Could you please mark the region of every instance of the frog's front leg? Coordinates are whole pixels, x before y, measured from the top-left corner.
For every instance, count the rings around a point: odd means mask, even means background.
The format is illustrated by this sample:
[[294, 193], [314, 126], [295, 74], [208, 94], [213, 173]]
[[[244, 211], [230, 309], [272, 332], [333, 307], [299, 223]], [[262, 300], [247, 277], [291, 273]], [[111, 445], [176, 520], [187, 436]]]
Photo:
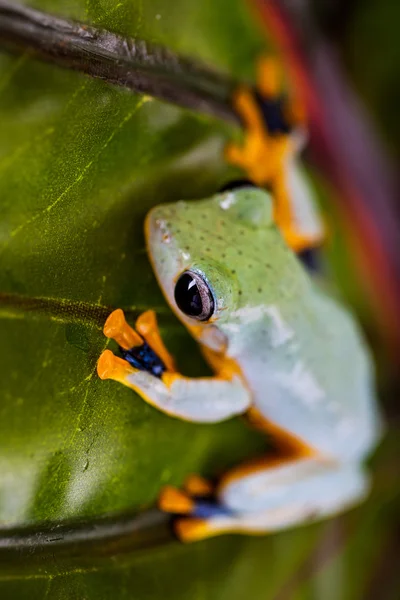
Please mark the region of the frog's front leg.
[[251, 402], [250, 394], [238, 374], [221, 372], [214, 377], [198, 378], [188, 378], [176, 372], [172, 358], [166, 349], [160, 337], [154, 313], [145, 313], [137, 320], [136, 327], [141, 335], [130, 328], [123, 317], [122, 311], [117, 311], [117, 319], [109, 317], [104, 328], [105, 335], [114, 339], [126, 351], [130, 345], [143, 343], [143, 337], [147, 343], [162, 360], [166, 368], [159, 377], [146, 370], [136, 368], [125, 359], [117, 357], [109, 350], [104, 351], [98, 360], [97, 371], [101, 379], [113, 379], [133, 389], [148, 403], [169, 415], [189, 421], [205, 423], [221, 421], [242, 413], [247, 410]]

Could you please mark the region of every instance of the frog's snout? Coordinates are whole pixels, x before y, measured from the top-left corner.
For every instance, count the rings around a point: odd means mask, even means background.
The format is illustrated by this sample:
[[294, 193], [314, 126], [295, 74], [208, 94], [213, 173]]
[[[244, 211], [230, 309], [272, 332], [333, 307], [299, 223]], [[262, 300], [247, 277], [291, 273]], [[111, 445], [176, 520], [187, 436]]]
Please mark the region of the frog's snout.
[[173, 209], [172, 211], [168, 205], [159, 205], [151, 210], [146, 217], [145, 232], [148, 253], [155, 275], [162, 290], [167, 297], [170, 303], [173, 303], [173, 292], [175, 280], [180, 271], [180, 254], [176, 246]]
[[161, 205], [152, 209], [148, 214], [146, 220], [146, 224], [147, 238], [149, 243], [153, 242], [167, 244], [171, 241], [172, 233], [172, 225], [174, 218], [173, 210], [167, 205]]
[[171, 240], [171, 234], [169, 226], [165, 220], [163, 219], [156, 219], [154, 225], [156, 229], [161, 242], [165, 244], [168, 244]]
[[145, 231], [148, 245], [150, 249], [156, 244], [157, 245], [163, 242], [165, 237], [165, 242], [170, 235], [169, 229], [167, 225], [167, 221], [160, 211], [158, 207], [156, 207], [149, 212], [146, 218], [145, 227]]

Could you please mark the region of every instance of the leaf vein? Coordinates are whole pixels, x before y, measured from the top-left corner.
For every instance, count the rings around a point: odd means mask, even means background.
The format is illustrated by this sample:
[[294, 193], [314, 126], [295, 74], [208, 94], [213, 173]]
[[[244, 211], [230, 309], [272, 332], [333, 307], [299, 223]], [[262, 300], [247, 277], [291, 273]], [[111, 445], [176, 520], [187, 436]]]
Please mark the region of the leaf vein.
[[10, 234], [11, 238], [15, 237], [19, 233], [28, 226], [35, 222], [44, 215], [53, 211], [75, 186], [79, 184], [86, 176], [91, 167], [109, 145], [118, 133], [124, 126], [145, 103], [151, 99], [144, 95], [138, 102], [133, 110], [128, 113], [117, 126], [99, 150], [94, 158], [91, 159], [78, 175], [57, 198], [46, 207], [40, 211], [35, 215], [14, 229]]

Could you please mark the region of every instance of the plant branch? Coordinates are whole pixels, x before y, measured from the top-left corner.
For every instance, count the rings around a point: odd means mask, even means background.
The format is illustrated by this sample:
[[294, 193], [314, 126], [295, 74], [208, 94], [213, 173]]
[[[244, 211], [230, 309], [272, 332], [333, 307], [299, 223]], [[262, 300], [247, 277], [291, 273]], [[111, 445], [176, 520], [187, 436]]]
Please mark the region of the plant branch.
[[39, 567], [46, 565], [45, 577], [51, 576], [53, 570], [59, 570], [58, 561], [62, 561], [65, 572], [93, 570], [94, 564], [98, 565], [103, 561], [109, 561], [117, 555], [126, 554], [173, 543], [174, 539], [169, 523], [169, 516], [155, 509], [135, 515], [118, 516], [112, 515], [96, 519], [64, 522], [54, 522], [22, 528], [1, 529], [0, 534], [0, 580], [18, 577], [22, 570], [26, 578], [30, 574], [37, 576]]
[[65, 68], [72, 69], [140, 93], [147, 94], [168, 102], [238, 124], [239, 120], [230, 103], [231, 94], [236, 85], [235, 81], [200, 64], [185, 58], [179, 57], [163, 47], [150, 44], [142, 40], [127, 38], [77, 22], [68, 21], [6, 0], [0, 0], [0, 48], [13, 52], [27, 52], [32, 56], [58, 65]]
[[[28, 314], [32, 319], [37, 318], [47, 319], [52, 321], [66, 324], [71, 323], [83, 325], [101, 330], [106, 319], [115, 307], [107, 306], [81, 301], [74, 301], [69, 299], [48, 297], [34, 297], [4, 292], [0, 292], [0, 319], [15, 319], [26, 318]], [[123, 307], [125, 313], [128, 319], [134, 321], [147, 307], [138, 306], [134, 307]], [[168, 321], [169, 326], [170, 311], [165, 311], [163, 307], [159, 306], [155, 307], [151, 308], [156, 311], [160, 318], [160, 322], [164, 321]]]

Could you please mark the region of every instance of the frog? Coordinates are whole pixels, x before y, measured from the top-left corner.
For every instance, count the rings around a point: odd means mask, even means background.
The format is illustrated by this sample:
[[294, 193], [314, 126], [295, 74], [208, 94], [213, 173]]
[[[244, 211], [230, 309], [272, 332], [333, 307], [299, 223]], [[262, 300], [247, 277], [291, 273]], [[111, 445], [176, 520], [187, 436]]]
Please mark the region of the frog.
[[182, 489], [167, 485], [160, 491], [159, 508], [174, 516], [175, 533], [185, 543], [227, 533], [255, 534], [270, 533], [332, 516], [362, 501], [368, 495], [370, 480], [363, 462], [382, 436], [382, 422], [376, 398], [373, 362], [359, 325], [346, 306], [329, 295], [304, 266], [275, 221], [272, 194], [263, 189], [245, 184], [201, 200], [192, 200], [161, 204], [151, 209], [145, 220], [145, 235], [148, 253], [154, 273], [169, 306], [198, 344], [215, 375], [207, 377], [190, 378], [180, 373], [161, 336], [154, 310], [145, 311], [131, 328], [120, 308], [110, 314], [104, 326], [104, 335], [115, 340], [126, 355], [120, 357], [107, 348], [98, 359], [97, 372], [101, 379], [111, 379], [131, 388], [149, 404], [171, 417], [194, 423], [218, 423], [240, 415], [273, 442], [273, 451], [235, 466], [213, 483], [198, 475], [189, 476]]

